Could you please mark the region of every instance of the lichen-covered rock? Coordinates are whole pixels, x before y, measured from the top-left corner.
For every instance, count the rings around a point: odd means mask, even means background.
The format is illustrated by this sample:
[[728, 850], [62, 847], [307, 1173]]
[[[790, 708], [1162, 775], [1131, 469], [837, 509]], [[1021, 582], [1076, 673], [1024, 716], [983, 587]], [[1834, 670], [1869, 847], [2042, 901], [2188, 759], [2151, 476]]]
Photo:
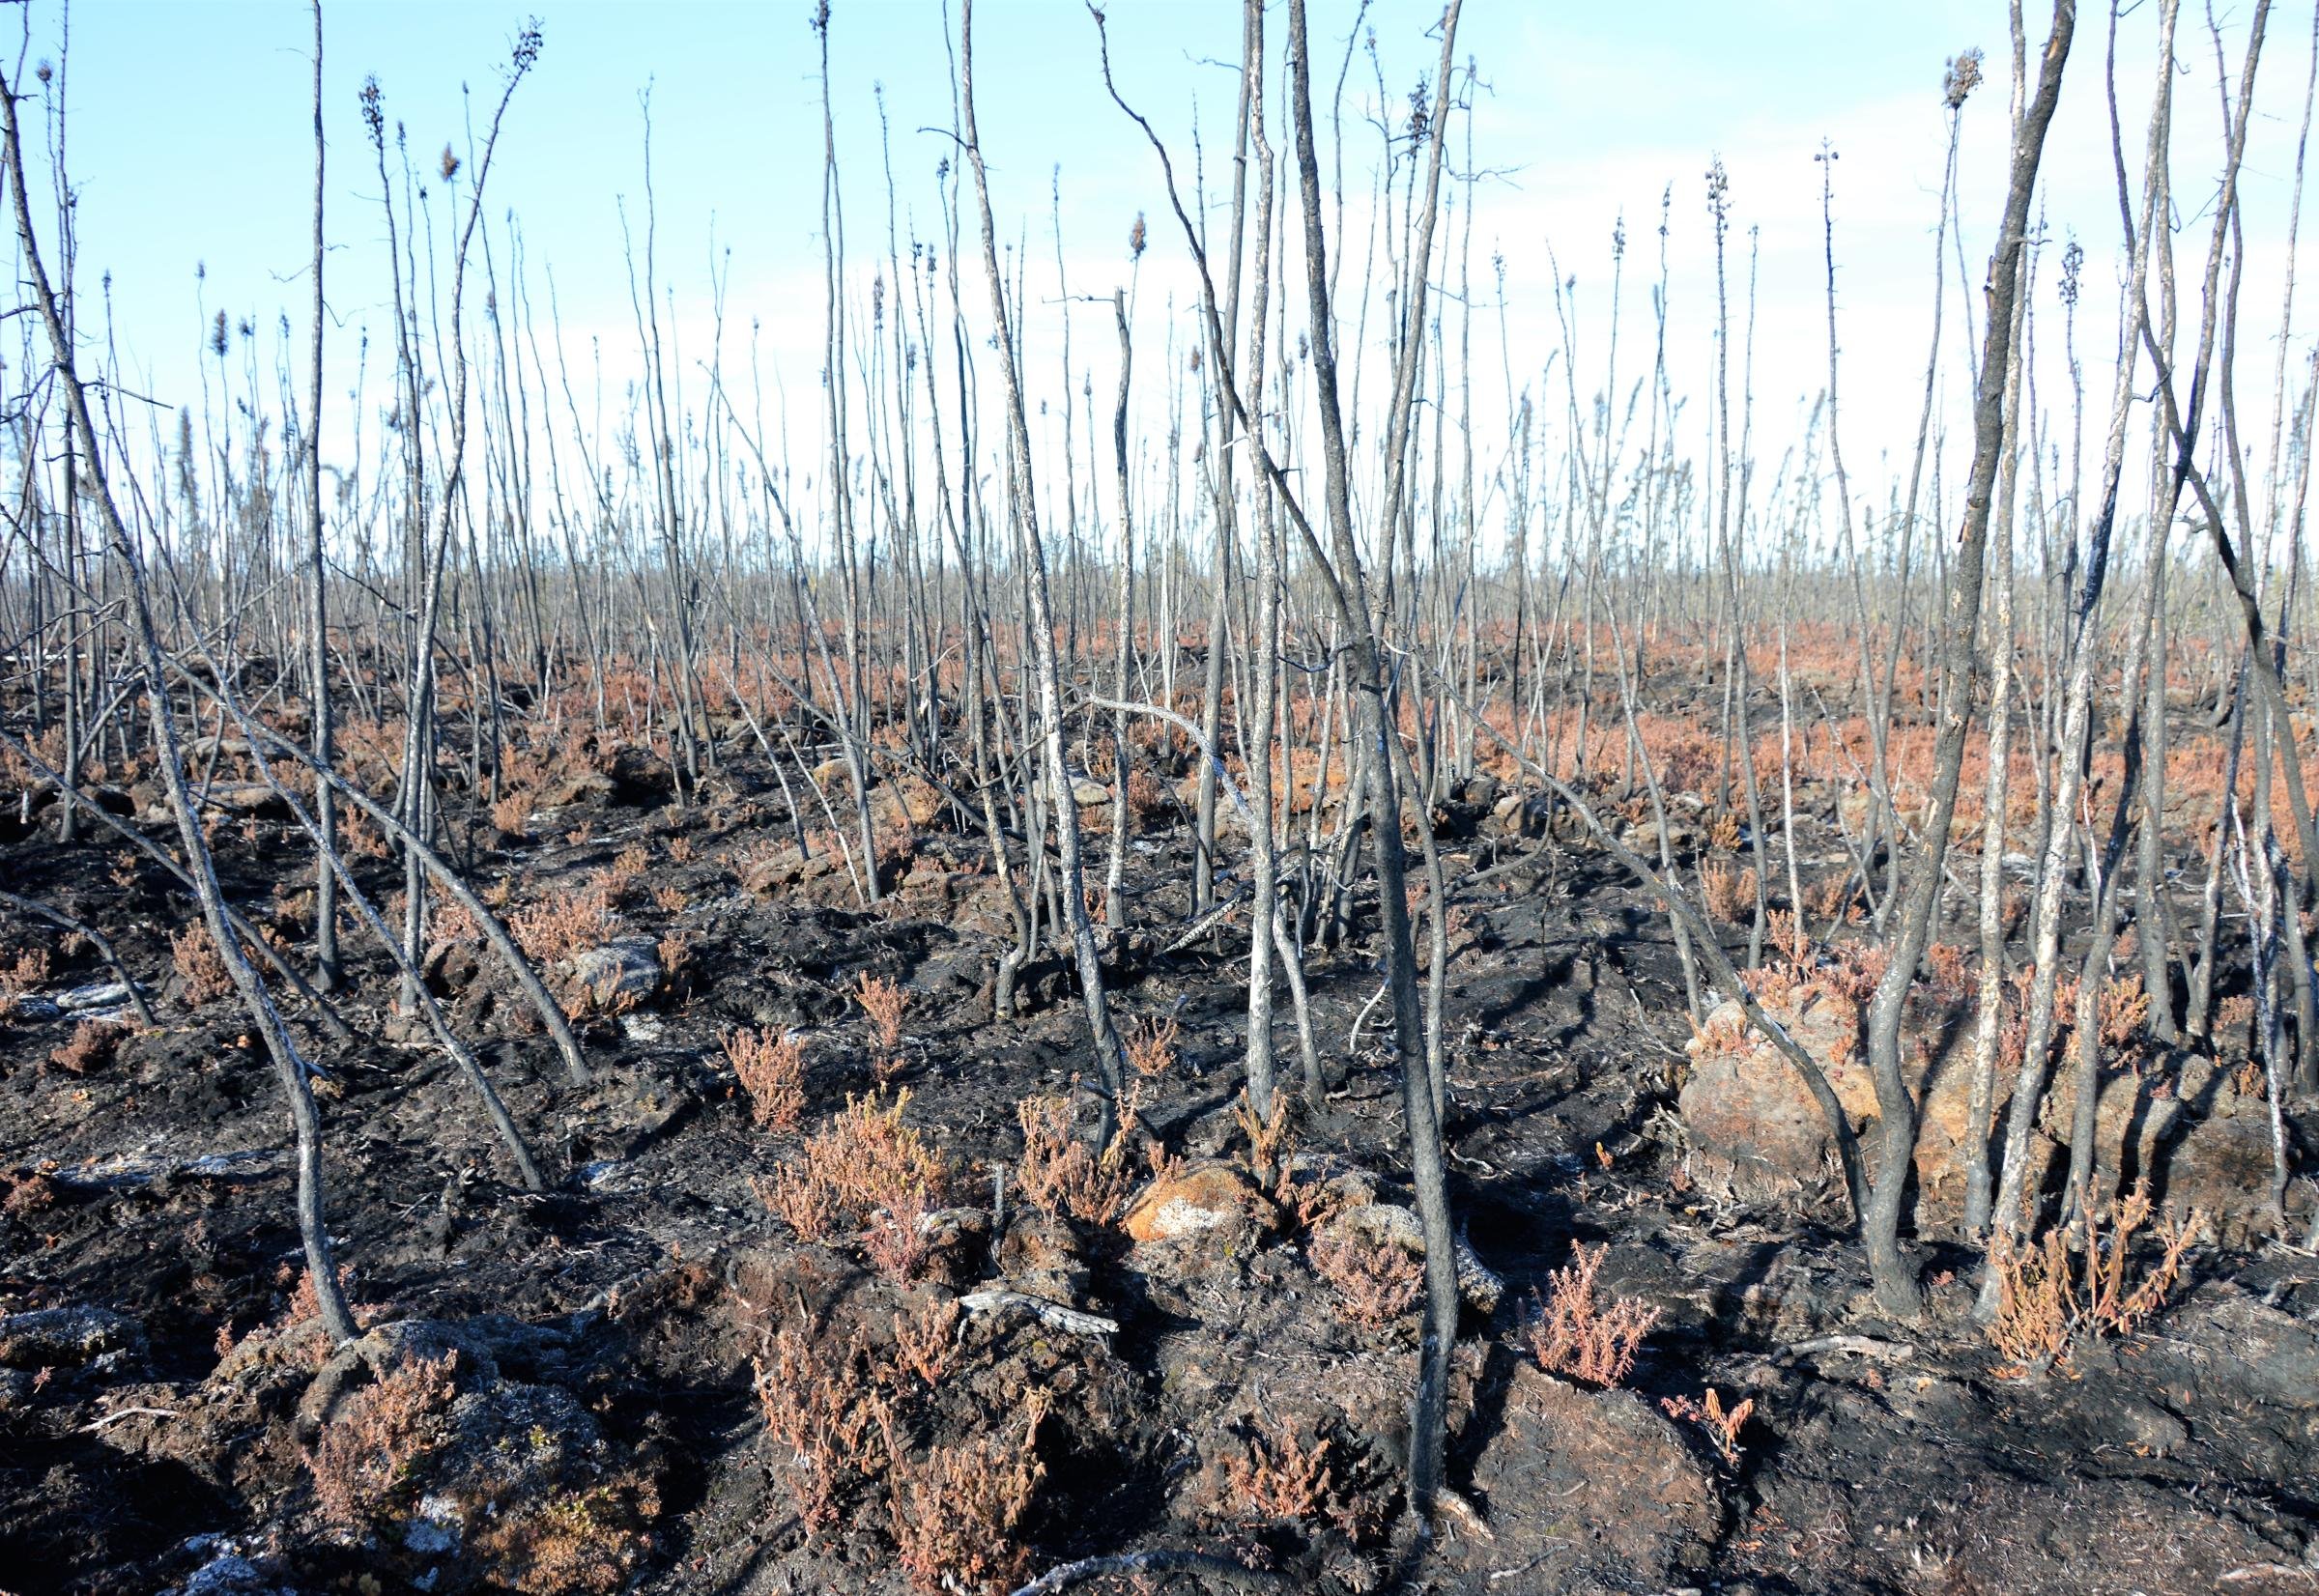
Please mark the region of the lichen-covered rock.
[[612, 1011], [647, 1002], [658, 990], [665, 975], [653, 937], [640, 936], [620, 937], [573, 957], [571, 981], [590, 997], [598, 1009]]
[[79, 1367], [106, 1354], [139, 1348], [144, 1335], [137, 1323], [116, 1312], [93, 1305], [75, 1304], [0, 1318], [0, 1366], [23, 1369]]
[[1220, 1161], [1202, 1161], [1154, 1182], [1137, 1199], [1121, 1222], [1129, 1234], [1138, 1243], [1173, 1241], [1218, 1233], [1271, 1232], [1279, 1226], [1277, 1208], [1258, 1188], [1250, 1174], [1237, 1165]]

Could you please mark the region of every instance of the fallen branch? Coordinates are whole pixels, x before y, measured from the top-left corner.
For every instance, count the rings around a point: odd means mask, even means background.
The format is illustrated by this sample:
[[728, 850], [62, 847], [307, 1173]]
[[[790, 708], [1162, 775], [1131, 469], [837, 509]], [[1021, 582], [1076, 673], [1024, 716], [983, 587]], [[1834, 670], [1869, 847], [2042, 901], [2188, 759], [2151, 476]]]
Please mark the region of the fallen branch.
[[1117, 1322], [1020, 1293], [1000, 1289], [991, 1289], [965, 1295], [958, 1299], [961, 1309], [971, 1315], [995, 1313], [1016, 1305], [1028, 1310], [1045, 1326], [1070, 1333], [1096, 1336], [1115, 1334], [1119, 1328]]

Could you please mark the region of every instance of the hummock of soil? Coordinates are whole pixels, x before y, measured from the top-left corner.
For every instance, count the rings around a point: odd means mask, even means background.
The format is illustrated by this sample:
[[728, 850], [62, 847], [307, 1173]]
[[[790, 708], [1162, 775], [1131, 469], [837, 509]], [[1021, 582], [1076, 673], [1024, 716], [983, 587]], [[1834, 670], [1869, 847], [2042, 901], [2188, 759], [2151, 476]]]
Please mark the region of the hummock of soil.
[[[1451, 1500], [1430, 1544], [1408, 1534], [1400, 1497], [1417, 1316], [1366, 1315], [1314, 1260], [1363, 1259], [1387, 1297], [1405, 1269], [1399, 1083], [1367, 1032], [1345, 1047], [1379, 975], [1361, 937], [1310, 960], [1316, 1032], [1338, 1081], [1268, 1166], [1234, 1115], [1245, 1047], [1245, 934], [1227, 926], [1172, 954], [1147, 934], [1114, 950], [1119, 1009], [1178, 1022], [1173, 1065], [1143, 1083], [1137, 1159], [1181, 1160], [1123, 1224], [1044, 1212], [1018, 1192], [1022, 1097], [1068, 1093], [1088, 1058], [1074, 981], [1052, 954], [1025, 971], [1016, 1024], [988, 1012], [1003, 923], [972, 840], [939, 831], [939, 804], [890, 795], [921, 836], [875, 910], [743, 800], [772, 782], [735, 769], [717, 804], [673, 813], [633, 758], [533, 818], [530, 836], [468, 838], [479, 883], [506, 883], [515, 907], [568, 894], [636, 846], [649, 862], [619, 906], [619, 940], [556, 977], [598, 993], [577, 1089], [488, 954], [469, 942], [439, 949], [428, 973], [549, 1171], [551, 1190], [526, 1194], [457, 1069], [415, 1025], [349, 997], [353, 1045], [319, 1042], [332, 1225], [365, 1333], [333, 1351], [302, 1299], [284, 1117], [267, 1064], [227, 1002], [190, 1006], [168, 970], [178, 910], [145, 872], [119, 886], [113, 849], [20, 835], [0, 856], [11, 884], [108, 927], [164, 1022], [56, 1063], [109, 973], [89, 954], [66, 955], [0, 1036], [0, 1587], [12, 1592], [902, 1591], [937, 1556], [961, 1587], [1001, 1590], [1079, 1559], [1153, 1555], [1087, 1570], [1070, 1587], [1097, 1591], [2287, 1592], [2319, 1584], [2319, 1262], [2224, 1226], [2196, 1242], [2165, 1307], [2126, 1338], [2081, 1341], [2053, 1368], [2015, 1368], [1968, 1319], [1974, 1263], [1931, 1202], [1916, 1215], [1931, 1308], [1917, 1324], [1882, 1320], [1816, 1148], [1782, 1165], [1707, 1110], [1693, 1039], [1664, 925], [1601, 854], [1522, 837], [1520, 807], [1452, 806], [1442, 843], [1471, 887], [1450, 967], [1447, 1137], [1467, 1302], [1450, 1395]], [[903, 989], [902, 1115], [951, 1169], [912, 1279], [880, 1271], [851, 1230], [802, 1243], [757, 1193], [878, 1070], [854, 987], [868, 974]], [[1599, 1245], [1600, 1287], [1659, 1311], [1622, 1387], [1601, 1390], [1541, 1370], [1525, 1335], [1550, 1273]], [[804, 1046], [809, 1100], [797, 1132], [758, 1128], [719, 1043], [732, 1026], [787, 1030]], [[776, 1435], [759, 1389], [804, 1393], [818, 1380], [848, 1401], [792, 1420], [853, 1438], [815, 1496], [807, 1446]], [[1180, 923], [1189, 861], [1175, 840], [1139, 838], [1130, 857], [1138, 925]], [[218, 833], [229, 892], [262, 903], [288, 840], [262, 812]], [[2227, 1088], [2206, 1080], [2126, 1173], [2160, 1178]], [[1713, 1391], [1719, 1411], [1752, 1402], [1728, 1455], [1695, 1413]], [[2180, 1079], [2186, 1061], [2151, 1058], [2135, 1078]], [[929, 1503], [952, 1513], [947, 1542], [921, 1528]], [[1281, 1072], [1298, 1070], [1283, 993]]]

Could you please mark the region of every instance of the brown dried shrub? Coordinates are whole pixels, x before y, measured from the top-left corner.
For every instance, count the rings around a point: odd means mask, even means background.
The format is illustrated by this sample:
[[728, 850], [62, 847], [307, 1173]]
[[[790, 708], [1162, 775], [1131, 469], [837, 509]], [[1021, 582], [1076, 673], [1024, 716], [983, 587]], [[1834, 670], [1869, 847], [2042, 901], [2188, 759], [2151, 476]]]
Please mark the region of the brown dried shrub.
[[600, 874], [599, 879], [608, 899], [616, 902], [626, 897], [646, 872], [650, 863], [648, 851], [640, 843], [634, 843], [621, 850]]
[[466, 904], [453, 899], [437, 903], [428, 919], [428, 947], [430, 955], [436, 951], [462, 942], [481, 939], [481, 926]]
[[34, 948], [19, 951], [0, 964], [0, 1021], [7, 1019], [14, 1012], [22, 997], [47, 981], [51, 972], [51, 957], [44, 949]]
[[564, 1596], [568, 1593], [606, 1596], [624, 1587], [652, 1544], [643, 1525], [659, 1514], [658, 1492], [648, 1480], [625, 1476], [582, 1491], [555, 1496], [534, 1510], [487, 1515], [473, 1530], [471, 1543], [478, 1560], [492, 1571], [497, 1582], [524, 1596]]
[[2124, 1337], [2162, 1307], [2180, 1274], [2184, 1254], [2206, 1219], [2195, 1210], [2186, 1218], [2167, 1211], [2150, 1232], [2160, 1244], [2160, 1255], [2134, 1279], [2130, 1268], [2132, 1242], [2154, 1213], [2144, 1182], [2107, 1211], [2108, 1235], [2103, 1235], [2104, 1213], [2089, 1214], [2075, 1250], [2064, 1228], [2055, 1227], [2034, 1241], [2018, 1240], [2004, 1226], [1997, 1229], [1989, 1253], [2000, 1286], [1998, 1307], [1987, 1332], [2016, 1377], [2067, 1364], [2072, 1347], [2081, 1338]]
[[1609, 1250], [1607, 1243], [1589, 1251], [1582, 1245], [1574, 1248], [1572, 1264], [1549, 1273], [1550, 1292], [1539, 1299], [1539, 1313], [1529, 1328], [1529, 1345], [1541, 1369], [1606, 1388], [1618, 1386], [1631, 1370], [1641, 1342], [1661, 1317], [1660, 1310], [1634, 1297], [1614, 1297], [1607, 1305], [1596, 1302], [1596, 1277]]
[[734, 1029], [725, 1032], [721, 1045], [752, 1105], [752, 1119], [758, 1127], [787, 1133], [797, 1128], [805, 1104], [802, 1043], [774, 1026], [757, 1029]]
[[1128, 799], [1131, 812], [1139, 825], [1147, 825], [1163, 815], [1170, 804], [1166, 786], [1148, 769], [1138, 766], [1131, 771], [1128, 784]]
[[51, 1175], [44, 1169], [19, 1174], [0, 1170], [0, 1211], [12, 1217], [22, 1218], [54, 1208], [58, 1198], [58, 1187]]
[[598, 883], [575, 893], [558, 893], [511, 918], [508, 927], [527, 957], [535, 963], [555, 963], [605, 942], [618, 922], [604, 888]]
[[1369, 1244], [1344, 1233], [1341, 1228], [1331, 1228], [1315, 1237], [1306, 1249], [1312, 1267], [1337, 1293], [1340, 1309], [1349, 1321], [1373, 1329], [1399, 1321], [1415, 1307], [1423, 1294], [1422, 1264], [1398, 1246]]
[[1740, 875], [1728, 861], [1714, 860], [1703, 866], [1700, 873], [1703, 905], [1711, 919], [1726, 923], [1737, 923], [1752, 904], [1752, 892], [1743, 900]]
[[1154, 1077], [1164, 1074], [1176, 1061], [1175, 1047], [1181, 1032], [1180, 1024], [1172, 1016], [1142, 1016], [1132, 1023], [1123, 1040], [1129, 1063], [1140, 1075]]
[[501, 832], [512, 836], [521, 837], [527, 833], [536, 803], [537, 793], [529, 788], [518, 787], [506, 791], [491, 808], [491, 816], [496, 827]]
[[411, 1489], [418, 1466], [448, 1439], [447, 1411], [455, 1397], [456, 1351], [433, 1358], [414, 1358], [355, 1394], [324, 1432], [308, 1461], [320, 1512], [330, 1522], [349, 1526], [371, 1525], [400, 1504]]
[[172, 964], [182, 981], [182, 993], [187, 1005], [197, 1008], [234, 993], [234, 986], [223, 958], [204, 923], [195, 921], [172, 939]]
[[948, 1159], [901, 1119], [911, 1096], [905, 1089], [888, 1102], [881, 1090], [863, 1097], [848, 1097], [845, 1108], [822, 1130], [807, 1138], [797, 1158], [778, 1169], [770, 1181], [751, 1181], [760, 1200], [805, 1240], [820, 1240], [846, 1223], [868, 1229], [873, 1262], [906, 1274], [925, 1263], [921, 1218], [938, 1205], [952, 1176]]
[[893, 981], [865, 973], [860, 974], [854, 995], [870, 1023], [873, 1047], [873, 1067], [880, 1085], [889, 1083], [902, 1064], [902, 1021], [908, 995]]
[[1703, 1429], [1727, 1467], [1736, 1468], [1742, 1451], [1737, 1439], [1740, 1429], [1757, 1409], [1754, 1398], [1745, 1399], [1728, 1411], [1723, 1406], [1719, 1393], [1710, 1386], [1704, 1393], [1703, 1402], [1681, 1396], [1662, 1399], [1662, 1408], [1672, 1417], [1697, 1423]]
[[899, 1369], [912, 1374], [930, 1389], [938, 1385], [952, 1369], [960, 1311], [956, 1298], [939, 1297], [928, 1300], [910, 1319], [896, 1314], [893, 1320], [896, 1358]]
[[839, 1496], [850, 1485], [882, 1472], [883, 1458], [873, 1437], [883, 1406], [867, 1372], [867, 1352], [859, 1335], [841, 1349], [825, 1352], [809, 1326], [783, 1325], [756, 1364], [756, 1389], [770, 1436], [788, 1454], [786, 1478], [800, 1520], [810, 1537], [817, 1537], [837, 1521]]
[[656, 940], [655, 951], [661, 968], [664, 986], [673, 990], [679, 989], [679, 983], [694, 960], [696, 944], [692, 933], [681, 929], [669, 929]]
[[985, 1435], [956, 1446], [933, 1445], [920, 1461], [898, 1453], [891, 1458], [890, 1517], [900, 1564], [915, 1589], [930, 1593], [953, 1590], [1009, 1591], [1027, 1574], [1028, 1551], [1016, 1538], [1045, 1468], [1036, 1453], [1037, 1432], [1049, 1408], [1046, 1393], [1032, 1391], [1025, 1400], [1021, 1427]]
[[68, 1041], [51, 1051], [47, 1060], [49, 1066], [74, 1076], [84, 1075], [110, 1063], [126, 1031], [122, 1026], [107, 1020], [84, 1019], [77, 1024]]
[[1854, 879], [1848, 872], [1837, 872], [1822, 877], [1805, 889], [1803, 908], [1813, 920], [1828, 922], [1843, 918], [1848, 920], [1857, 907], [1858, 899]]
[[1293, 1423], [1285, 1418], [1255, 1419], [1245, 1455], [1226, 1457], [1224, 1468], [1227, 1491], [1239, 1508], [1255, 1519], [1301, 1524], [1319, 1521], [1334, 1482], [1328, 1457], [1333, 1443], [1328, 1438], [1317, 1438], [1309, 1447], [1300, 1438]]
[[1244, 1088], [1233, 1109], [1235, 1122], [1249, 1141], [1251, 1166], [1261, 1183], [1272, 1186], [1284, 1181], [1288, 1154], [1293, 1145], [1292, 1128], [1289, 1122], [1290, 1094], [1275, 1091], [1271, 1115], [1259, 1118], [1248, 1092]]
[[1108, 1225], [1129, 1207], [1137, 1180], [1129, 1154], [1130, 1133], [1136, 1122], [1132, 1100], [1108, 1147], [1099, 1155], [1072, 1132], [1072, 1100], [1062, 1096], [1032, 1095], [1017, 1102], [1017, 1116], [1024, 1137], [1024, 1153], [1017, 1166], [1017, 1183], [1022, 1198], [1052, 1216], [1068, 1215], [1088, 1224]]

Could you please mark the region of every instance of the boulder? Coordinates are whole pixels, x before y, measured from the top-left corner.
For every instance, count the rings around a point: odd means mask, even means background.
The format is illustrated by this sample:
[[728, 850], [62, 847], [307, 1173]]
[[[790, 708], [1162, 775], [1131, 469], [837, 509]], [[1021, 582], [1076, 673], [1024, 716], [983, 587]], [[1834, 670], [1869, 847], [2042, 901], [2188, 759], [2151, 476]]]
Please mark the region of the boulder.
[[[1753, 1030], [1735, 1000], [1719, 1006], [1686, 1047], [1694, 1062], [1677, 1098], [1682, 1124], [1694, 1149], [1707, 1155], [1737, 1190], [1756, 1196], [1818, 1177], [1833, 1149], [1819, 1108], [1789, 1060], [1768, 1040]], [[1875, 1091], [1861, 1055], [1859, 1014], [1849, 1001], [1811, 985], [1765, 996], [1763, 1010], [1821, 1066], [1855, 1127], [1875, 1114]]]
[[1702, 1582], [1681, 1577], [1703, 1571], [1727, 1518], [1714, 1476], [1697, 1450], [1656, 1406], [1627, 1390], [1585, 1391], [1523, 1363], [1516, 1366], [1505, 1396], [1503, 1421], [1476, 1461], [1472, 1478], [1497, 1540], [1485, 1549], [1493, 1566], [1557, 1565], [1533, 1569], [1532, 1589], [1590, 1587], [1586, 1576], [1607, 1576], [1618, 1589], [1654, 1589]]
[[882, 832], [898, 830], [922, 830], [932, 826], [943, 811], [944, 800], [939, 790], [921, 778], [905, 773], [877, 784], [871, 795], [871, 812], [873, 829]]
[[613, 791], [613, 782], [607, 774], [592, 768], [584, 768], [557, 778], [541, 790], [535, 801], [537, 809], [559, 809], [588, 801], [608, 798]]
[[144, 1336], [138, 1323], [109, 1309], [77, 1303], [0, 1318], [0, 1366], [23, 1369], [82, 1366], [105, 1354], [141, 1346]]
[[665, 975], [659, 959], [656, 941], [647, 935], [621, 937], [574, 956], [571, 964], [572, 982], [587, 992], [598, 1009], [613, 1010], [646, 1002], [657, 992]]
[[287, 819], [290, 815], [289, 806], [272, 787], [264, 783], [246, 782], [218, 782], [200, 790], [196, 796], [202, 807], [239, 816]]
[[670, 801], [675, 794], [674, 773], [669, 761], [647, 748], [624, 743], [611, 752], [607, 775], [613, 796], [621, 803], [645, 808], [657, 807]]
[[1080, 1299], [1091, 1277], [1078, 1236], [1069, 1222], [1028, 1206], [1016, 1208], [992, 1253], [992, 1262], [1006, 1281], [1023, 1294], [1052, 1302], [1070, 1303]]
[[[2270, 1234], [2270, 1130], [2264, 1098], [2237, 1094], [2213, 1061], [2191, 1057], [2104, 1065], [2096, 1108], [2094, 1195], [2105, 1205], [2145, 1180], [2154, 1198], [2182, 1211], [2202, 1210], [2221, 1240], [2234, 1245]], [[1785, 1056], [1747, 1025], [1737, 1003], [1726, 1002], [1688, 1045], [1694, 1063], [1677, 1098], [1683, 1126], [1708, 1179], [1727, 1182], [1742, 1197], [1767, 1197], [1811, 1183], [1833, 1166], [1833, 1148], [1818, 1106]], [[1919, 1228], [1953, 1224], [1961, 1215], [1970, 1128], [1971, 1014], [1961, 1006], [1936, 1012], [1936, 1020], [1953, 1022], [1945, 1038], [1914, 1011], [1903, 1039], [1904, 1072], [1919, 1108], [1914, 1219]], [[1817, 982], [1767, 994], [1761, 1005], [1822, 1067], [1874, 1171], [1877, 1149], [1870, 1130], [1880, 1116], [1863, 1048], [1860, 1012], [1849, 999]], [[2030, 1142], [2029, 1189], [2047, 1186], [2066, 1160], [2076, 1113], [2077, 1067], [2066, 1037]], [[1991, 1135], [2001, 1134], [2015, 1071], [2001, 1065], [1992, 1083]]]
[[1258, 1188], [1252, 1177], [1237, 1165], [1221, 1161], [1200, 1161], [1156, 1181], [1142, 1192], [1121, 1222], [1137, 1243], [1175, 1241], [1215, 1234], [1268, 1233], [1279, 1227], [1277, 1208]]

